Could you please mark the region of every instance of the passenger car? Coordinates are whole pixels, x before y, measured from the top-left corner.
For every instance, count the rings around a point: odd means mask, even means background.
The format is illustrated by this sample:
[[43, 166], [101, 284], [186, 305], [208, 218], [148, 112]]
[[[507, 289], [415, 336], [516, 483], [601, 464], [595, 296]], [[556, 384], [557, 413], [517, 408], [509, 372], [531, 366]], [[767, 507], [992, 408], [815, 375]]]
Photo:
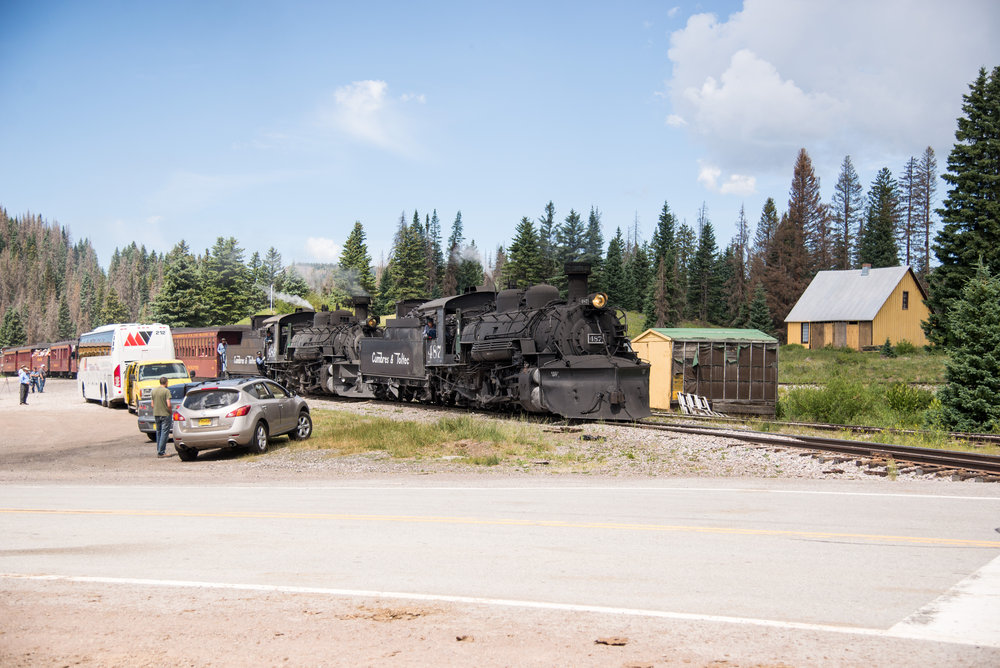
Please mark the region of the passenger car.
[[[138, 420], [138, 427], [140, 431], [146, 434], [150, 441], [155, 441], [156, 435], [156, 425], [152, 409], [152, 401], [148, 392], [143, 397], [139, 399], [138, 406], [136, 411]], [[171, 394], [171, 406], [175, 407], [179, 406], [187, 391], [191, 387], [198, 384], [189, 382], [167, 386]]]
[[306, 439], [312, 434], [312, 422], [309, 407], [303, 398], [293, 394], [272, 380], [261, 377], [248, 377], [206, 382], [188, 389], [183, 401], [173, 412], [173, 437], [175, 448], [181, 461], [196, 460], [199, 451], [208, 449], [246, 447], [252, 452], [260, 454], [267, 451], [270, 437], [285, 434], [295, 440]]

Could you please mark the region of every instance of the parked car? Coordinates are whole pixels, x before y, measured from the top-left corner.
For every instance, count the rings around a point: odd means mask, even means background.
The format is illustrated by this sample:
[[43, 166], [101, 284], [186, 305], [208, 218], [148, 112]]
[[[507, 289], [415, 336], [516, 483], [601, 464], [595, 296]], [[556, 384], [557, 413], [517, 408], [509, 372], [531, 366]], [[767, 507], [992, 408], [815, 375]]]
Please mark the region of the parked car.
[[181, 384], [190, 383], [189, 373], [183, 361], [176, 359], [164, 360], [139, 360], [131, 362], [126, 366], [124, 376], [124, 388], [125, 402], [129, 411], [137, 412], [139, 403], [143, 398], [148, 399], [152, 389], [158, 386], [160, 377], [166, 377], [170, 386]]
[[[149, 392], [139, 399], [138, 406], [136, 411], [138, 419], [138, 427], [140, 431], [146, 434], [150, 441], [155, 441], [156, 437], [156, 426], [152, 408], [152, 403]], [[199, 384], [189, 382], [180, 384], [168, 385], [168, 388], [171, 394], [171, 405], [175, 407], [179, 406], [185, 395], [188, 389]]]
[[294, 440], [308, 439], [312, 432], [312, 422], [309, 407], [303, 398], [292, 393], [274, 381], [261, 377], [249, 377], [206, 382], [188, 389], [181, 404], [173, 412], [173, 434], [174, 445], [180, 459], [187, 462], [196, 459], [199, 451], [208, 449], [245, 447], [257, 454], [267, 452], [270, 437], [286, 434]]

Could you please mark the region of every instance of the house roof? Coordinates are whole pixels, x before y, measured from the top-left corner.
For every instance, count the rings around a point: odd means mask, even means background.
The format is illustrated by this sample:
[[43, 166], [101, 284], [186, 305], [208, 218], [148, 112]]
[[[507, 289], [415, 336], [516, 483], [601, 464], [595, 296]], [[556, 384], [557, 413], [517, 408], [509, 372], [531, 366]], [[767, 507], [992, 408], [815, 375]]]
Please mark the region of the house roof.
[[874, 318], [903, 278], [911, 269], [907, 266], [863, 270], [822, 271], [817, 274], [787, 316], [784, 322], [870, 321]]
[[758, 342], [777, 342], [777, 339], [756, 329], [708, 328], [650, 328], [632, 340], [640, 341], [646, 338], [660, 338], [666, 340], [753, 341]]

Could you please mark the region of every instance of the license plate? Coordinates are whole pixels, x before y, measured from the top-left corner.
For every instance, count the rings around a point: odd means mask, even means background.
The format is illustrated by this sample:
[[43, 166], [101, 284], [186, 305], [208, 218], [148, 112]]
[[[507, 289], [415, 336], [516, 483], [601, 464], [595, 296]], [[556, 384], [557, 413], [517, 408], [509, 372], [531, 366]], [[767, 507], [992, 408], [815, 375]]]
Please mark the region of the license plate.
[[210, 426], [212, 422], [211, 418], [202, 418], [198, 420], [198, 426]]

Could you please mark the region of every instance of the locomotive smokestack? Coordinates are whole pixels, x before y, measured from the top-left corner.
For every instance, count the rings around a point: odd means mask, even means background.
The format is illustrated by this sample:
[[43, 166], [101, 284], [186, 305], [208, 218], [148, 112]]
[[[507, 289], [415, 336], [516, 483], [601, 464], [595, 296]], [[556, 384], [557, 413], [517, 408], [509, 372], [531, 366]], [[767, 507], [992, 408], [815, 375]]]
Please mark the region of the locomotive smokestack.
[[571, 303], [584, 298], [588, 295], [588, 277], [591, 272], [591, 267], [589, 263], [566, 263], [564, 266], [564, 271], [567, 276], [568, 284], [568, 291], [567, 300]]
[[369, 312], [368, 308], [371, 301], [370, 297], [366, 296], [354, 296], [351, 298], [355, 311], [355, 317], [357, 322], [363, 322], [367, 320]]

